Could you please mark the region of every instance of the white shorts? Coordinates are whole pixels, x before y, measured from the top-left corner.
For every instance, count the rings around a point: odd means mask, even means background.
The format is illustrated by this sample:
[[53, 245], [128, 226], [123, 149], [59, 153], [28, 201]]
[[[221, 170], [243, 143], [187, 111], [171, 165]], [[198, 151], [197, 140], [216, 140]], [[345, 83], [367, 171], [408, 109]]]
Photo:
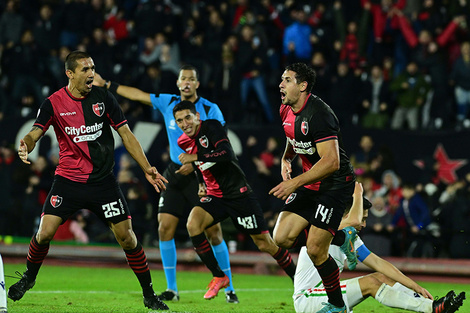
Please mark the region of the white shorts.
[[[294, 308], [297, 313], [304, 312], [316, 312], [322, 309], [324, 303], [328, 302], [328, 297], [323, 285], [322, 284], [315, 288], [310, 288], [297, 293], [294, 297]], [[358, 281], [360, 277], [346, 280], [340, 282], [343, 299], [347, 308], [348, 313], [352, 312], [353, 307], [359, 303], [364, 299]]]

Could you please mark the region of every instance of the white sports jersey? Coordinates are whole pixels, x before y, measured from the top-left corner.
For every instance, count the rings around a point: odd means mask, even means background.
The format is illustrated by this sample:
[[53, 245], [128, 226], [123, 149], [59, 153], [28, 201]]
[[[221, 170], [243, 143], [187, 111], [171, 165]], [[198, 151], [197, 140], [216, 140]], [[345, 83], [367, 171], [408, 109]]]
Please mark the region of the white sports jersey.
[[[315, 312], [319, 310], [323, 307], [322, 302], [328, 302], [328, 298], [325, 290], [323, 286], [321, 277], [307, 253], [306, 247], [302, 247], [299, 256], [297, 264], [296, 273], [294, 279], [294, 292], [293, 297], [294, 301], [294, 305], [296, 312]], [[353, 307], [363, 300], [362, 295], [358, 281], [359, 277], [347, 280], [340, 283], [344, 301], [348, 309], [348, 312], [351, 312]], [[344, 263], [346, 259], [346, 255], [342, 252], [338, 246], [330, 245], [329, 253], [337, 264], [340, 272], [344, 270]], [[355, 246], [358, 256], [358, 260], [362, 261], [370, 255], [370, 252], [358, 236], [355, 242]]]

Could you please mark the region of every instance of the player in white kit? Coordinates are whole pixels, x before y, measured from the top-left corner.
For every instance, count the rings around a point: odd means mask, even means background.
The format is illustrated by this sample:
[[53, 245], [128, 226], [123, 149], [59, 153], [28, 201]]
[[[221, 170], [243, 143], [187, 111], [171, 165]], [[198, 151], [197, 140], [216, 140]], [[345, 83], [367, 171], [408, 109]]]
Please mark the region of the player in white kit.
[[[429, 292], [404, 274], [389, 262], [370, 252], [358, 236], [354, 243], [359, 261], [376, 271], [372, 274], [341, 281], [340, 285], [347, 312], [352, 312], [353, 308], [365, 299], [371, 296], [384, 305], [391, 307], [404, 309], [416, 312], [431, 313], [453, 313], [462, 305], [465, 298], [464, 291], [457, 296], [453, 291], [438, 300], [434, 300]], [[321, 278], [307, 253], [306, 247], [302, 247], [299, 255], [294, 282], [294, 305], [296, 312], [316, 312], [322, 309], [328, 300]], [[369, 209], [371, 205], [369, 201], [362, 198], [362, 184], [356, 183], [354, 194], [354, 201], [350, 212], [344, 216], [339, 229], [355, 232], [365, 227]], [[341, 273], [344, 269], [345, 255], [338, 246], [331, 245], [328, 252], [336, 262]]]

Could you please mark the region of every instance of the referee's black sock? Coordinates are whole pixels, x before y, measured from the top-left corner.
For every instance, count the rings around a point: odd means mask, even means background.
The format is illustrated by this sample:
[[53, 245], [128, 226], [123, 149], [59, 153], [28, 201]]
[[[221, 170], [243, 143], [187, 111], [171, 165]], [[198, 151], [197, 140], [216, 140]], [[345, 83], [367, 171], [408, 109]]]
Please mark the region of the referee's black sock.
[[201, 234], [191, 237], [192, 242], [195, 250], [198, 255], [211, 272], [214, 277], [224, 277], [225, 275], [223, 271], [221, 270], [210, 245], [203, 231]]
[[339, 276], [339, 269], [336, 263], [330, 255], [327, 260], [322, 264], [318, 266], [315, 265], [321, 278], [322, 278], [323, 284], [327, 293], [329, 303], [330, 303], [338, 307], [344, 307], [344, 302], [342, 296], [340, 283]]
[[139, 241], [136, 247], [130, 250], [123, 249], [126, 255], [127, 260], [129, 265], [134, 272], [137, 277], [142, 288], [144, 297], [149, 297], [154, 295], [154, 291], [152, 286], [152, 282], [147, 260], [146, 255]]
[[49, 243], [45, 244], [39, 244], [36, 239], [36, 232], [30, 241], [29, 250], [27, 258], [27, 268], [26, 275], [30, 281], [34, 281], [45, 258], [47, 256], [50, 245]]

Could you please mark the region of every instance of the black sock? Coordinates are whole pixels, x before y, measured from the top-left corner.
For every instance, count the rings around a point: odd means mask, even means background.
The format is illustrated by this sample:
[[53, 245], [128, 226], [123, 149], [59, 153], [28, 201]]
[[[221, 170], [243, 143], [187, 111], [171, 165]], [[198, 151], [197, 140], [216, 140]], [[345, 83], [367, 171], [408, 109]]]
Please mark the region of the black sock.
[[322, 264], [316, 267], [321, 278], [322, 278], [323, 284], [328, 295], [328, 302], [338, 307], [344, 307], [344, 302], [342, 296], [340, 283], [339, 278], [339, 269], [336, 263], [330, 255], [329, 258]]
[[45, 258], [47, 256], [50, 245], [49, 243], [45, 244], [39, 244], [36, 239], [36, 234], [34, 234], [30, 242], [28, 255], [27, 258], [27, 268], [26, 275], [30, 281], [34, 281]]
[[333, 238], [331, 245], [332, 244], [337, 246], [341, 246], [345, 242], [346, 236], [345, 232], [341, 230], [338, 230]]
[[306, 227], [305, 229], [301, 231], [296, 239], [290, 248], [290, 249], [294, 248], [299, 247], [299, 248], [306, 245], [306, 243], [308, 235], [308, 230]]
[[288, 250], [287, 250], [283, 248], [279, 248], [279, 249], [273, 257], [277, 262], [279, 265], [293, 281], [295, 273], [296, 269], [296, 266], [292, 259], [291, 255]]
[[146, 255], [140, 243], [138, 242], [136, 248], [129, 250], [123, 249], [124, 251], [129, 265], [134, 272], [138, 279], [143, 291], [143, 296], [148, 297], [154, 295], [150, 271], [148, 265]]
[[195, 250], [198, 255], [206, 266], [212, 273], [213, 277], [224, 277], [225, 275], [223, 271], [220, 268], [211, 247], [204, 233], [191, 237], [192, 242]]

